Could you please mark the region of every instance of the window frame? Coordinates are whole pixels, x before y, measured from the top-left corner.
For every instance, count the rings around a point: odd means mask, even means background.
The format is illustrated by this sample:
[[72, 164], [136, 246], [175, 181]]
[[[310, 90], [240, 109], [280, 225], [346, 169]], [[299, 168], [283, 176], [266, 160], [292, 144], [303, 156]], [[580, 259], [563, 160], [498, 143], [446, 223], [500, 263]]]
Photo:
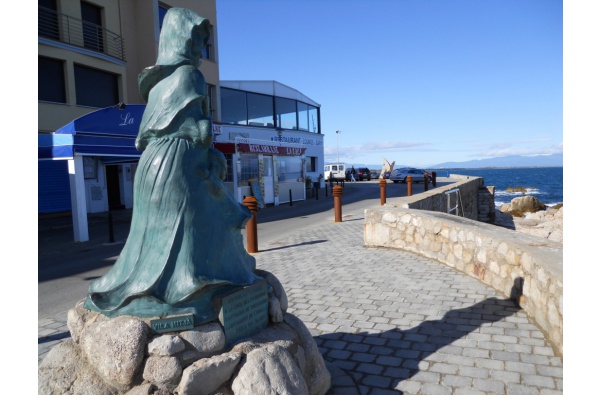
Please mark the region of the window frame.
[[[104, 108], [118, 104], [121, 100], [120, 75], [78, 63], [74, 63], [73, 67], [74, 69], [75, 93], [76, 91], [75, 103], [77, 106], [81, 106], [99, 108]], [[111, 85], [114, 84], [113, 88], [114, 90], [111, 94], [112, 98], [101, 97], [99, 102], [88, 101], [89, 97], [99, 98], [98, 92], [103, 92], [103, 90], [91, 88], [88, 84], [91, 80], [99, 86], [104, 88], [108, 85], [101, 80], [98, 80], [97, 77], [102, 75], [115, 78], [111, 81]], [[96, 73], [95, 79], [88, 76], [82, 75], [77, 70]], [[95, 93], [91, 96], [87, 93], [91, 91]], [[82, 85], [81, 81], [86, 81], [86, 84]], [[102, 100], [106, 98], [107, 100], [105, 104]], [[108, 103], [109, 99], [111, 101], [116, 101], [113, 103]]]
[[[67, 78], [66, 71], [66, 63], [63, 59], [58, 59], [45, 56], [38, 56], [38, 101], [65, 104], [67, 103], [67, 95], [66, 82]], [[42, 88], [49, 87], [48, 83], [56, 82], [56, 78], [60, 79], [60, 84], [56, 84], [56, 88], [60, 85], [58, 96], [61, 96], [62, 100], [55, 100], [48, 95], [42, 98], [40, 94], [40, 89]], [[40, 77], [40, 73], [44, 71], [48, 71], [47, 65], [42, 67], [40, 65], [40, 59], [44, 59], [48, 61], [53, 62], [58, 66], [59, 63], [63, 73], [57, 73], [49, 78], [46, 76]]]

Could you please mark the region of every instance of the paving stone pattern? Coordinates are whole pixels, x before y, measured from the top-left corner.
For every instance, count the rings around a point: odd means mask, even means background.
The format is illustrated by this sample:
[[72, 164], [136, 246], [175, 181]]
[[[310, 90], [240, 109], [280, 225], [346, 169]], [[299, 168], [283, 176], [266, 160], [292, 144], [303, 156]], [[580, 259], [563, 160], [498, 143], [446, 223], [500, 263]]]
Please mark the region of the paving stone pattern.
[[[303, 230], [290, 237], [266, 244], [255, 256], [258, 268], [269, 271], [276, 275], [286, 290], [289, 302], [289, 312], [301, 319], [311, 331], [332, 374], [332, 387], [328, 395], [439, 394], [538, 394], [543, 395], [562, 394], [562, 360], [556, 356], [542, 333], [512, 301], [506, 300], [491, 288], [464, 274], [429, 259], [398, 250], [363, 247], [363, 217], [350, 215], [344, 217], [342, 223], [334, 223]], [[69, 338], [65, 313], [52, 317], [39, 319], [38, 346], [38, 364], [54, 344]]]
[[311, 331], [326, 361], [341, 370], [333, 379], [334, 386], [330, 394], [558, 394], [562, 393], [562, 360], [556, 356], [542, 333], [512, 301], [506, 300], [493, 289], [464, 274], [429, 259], [403, 251], [363, 247], [363, 217], [351, 216], [344, 218], [342, 223], [333, 223], [300, 232], [291, 237], [271, 243], [256, 255], [257, 266], [276, 275], [286, 290], [290, 304], [289, 312], [301, 319]]

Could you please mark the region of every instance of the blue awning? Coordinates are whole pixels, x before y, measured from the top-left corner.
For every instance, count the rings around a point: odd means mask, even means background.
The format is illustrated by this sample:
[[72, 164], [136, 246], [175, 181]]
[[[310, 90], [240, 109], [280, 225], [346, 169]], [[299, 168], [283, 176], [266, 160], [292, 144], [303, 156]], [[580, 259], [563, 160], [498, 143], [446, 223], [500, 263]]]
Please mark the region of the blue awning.
[[98, 110], [83, 116], [62, 127], [52, 134], [38, 134], [38, 160], [51, 159], [71, 159], [74, 155], [107, 157], [140, 158], [141, 152], [135, 149], [135, 140], [137, 136], [145, 105], [134, 104], [136, 105], [126, 105], [122, 110], [115, 106]]
[[41, 134], [38, 134], [38, 159], [73, 159], [73, 136], [69, 135]]

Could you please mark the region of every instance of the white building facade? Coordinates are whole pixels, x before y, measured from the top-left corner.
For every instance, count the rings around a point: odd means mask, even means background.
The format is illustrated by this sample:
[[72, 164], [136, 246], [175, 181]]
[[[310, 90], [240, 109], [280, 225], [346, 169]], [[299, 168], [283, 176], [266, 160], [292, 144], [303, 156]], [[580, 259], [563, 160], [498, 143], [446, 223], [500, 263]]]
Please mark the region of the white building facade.
[[228, 173], [226, 182], [238, 200], [242, 203], [244, 196], [256, 196], [261, 206], [273, 205], [306, 199], [306, 187], [312, 188], [314, 182], [319, 182], [324, 160], [323, 136], [320, 132], [320, 105], [298, 91], [275, 81], [220, 81], [221, 111], [221, 122], [215, 124], [215, 147], [225, 154], [228, 161]]

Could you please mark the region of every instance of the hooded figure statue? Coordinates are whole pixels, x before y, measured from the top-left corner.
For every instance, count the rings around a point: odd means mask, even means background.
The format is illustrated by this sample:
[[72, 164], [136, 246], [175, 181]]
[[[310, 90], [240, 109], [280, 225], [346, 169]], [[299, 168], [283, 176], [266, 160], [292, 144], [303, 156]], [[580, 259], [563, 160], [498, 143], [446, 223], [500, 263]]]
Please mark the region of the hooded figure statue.
[[147, 104], [136, 141], [136, 148], [142, 152], [134, 180], [134, 202], [130, 232], [118, 260], [108, 273], [91, 283], [84, 307], [100, 312], [107, 316], [130, 315], [142, 317], [151, 317], [193, 313], [195, 325], [217, 319], [217, 313], [212, 306], [212, 296], [234, 287], [249, 285], [262, 279], [254, 273], [256, 260], [246, 252], [240, 231], [252, 214], [247, 208], [237, 202], [223, 183], [226, 173], [226, 161], [223, 154], [213, 148], [212, 126], [205, 81], [199, 69], [201, 53], [209, 38], [209, 21], [186, 9], [172, 8], [165, 15], [159, 43], [159, 52], [156, 64], [143, 70], [139, 76], [139, 90]]

